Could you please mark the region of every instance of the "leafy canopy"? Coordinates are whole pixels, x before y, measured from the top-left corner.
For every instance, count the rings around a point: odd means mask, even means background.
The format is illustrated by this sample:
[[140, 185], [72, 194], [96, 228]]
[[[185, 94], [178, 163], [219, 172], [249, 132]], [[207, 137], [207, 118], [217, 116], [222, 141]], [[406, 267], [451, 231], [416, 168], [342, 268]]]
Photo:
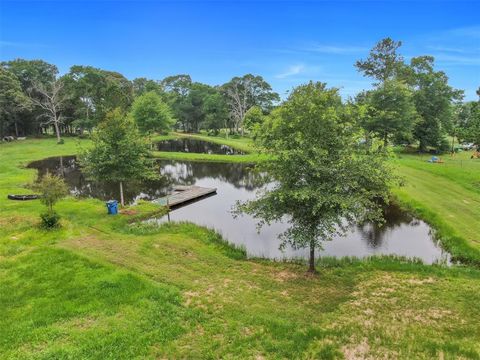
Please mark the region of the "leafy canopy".
[[155, 177], [152, 165], [153, 160], [150, 157], [149, 146], [147, 142], [141, 137], [135, 124], [131, 118], [123, 114], [120, 109], [116, 109], [107, 114], [105, 120], [101, 122], [97, 129], [92, 136], [93, 147], [90, 149], [81, 153], [80, 161], [87, 175], [97, 180], [119, 182], [136, 179], [147, 179]]
[[410, 138], [416, 120], [418, 116], [415, 108], [415, 104], [413, 98], [413, 93], [408, 86], [401, 82], [394, 80], [388, 80], [383, 83], [378, 85], [375, 89], [360, 94], [357, 99], [359, 106], [365, 106], [365, 110], [360, 120], [364, 129], [383, 139], [385, 146], [391, 138], [397, 142]]
[[52, 213], [53, 211], [53, 207], [57, 202], [63, 198], [68, 195], [68, 189], [63, 179], [57, 176], [48, 173], [41, 178], [39, 182], [33, 185], [33, 189], [39, 192], [41, 195], [40, 201], [47, 207], [49, 212]]
[[388, 37], [378, 42], [370, 52], [368, 58], [364, 60], [358, 60], [355, 65], [360, 72], [363, 72], [364, 76], [370, 77], [380, 82], [380, 83], [390, 79], [398, 78], [404, 68], [403, 57], [396, 51], [401, 47], [402, 43], [401, 41], [395, 41]]
[[378, 200], [388, 201], [388, 183], [393, 179], [389, 167], [385, 164], [386, 154], [379, 148], [368, 148], [363, 145], [359, 145], [361, 136], [355, 123], [351, 120], [350, 109], [343, 105], [337, 89], [327, 89], [325, 83], [311, 83], [295, 88], [284, 104], [273, 112], [267, 119], [257, 137], [258, 144], [263, 151], [271, 156], [271, 161], [263, 162], [259, 165], [261, 171], [266, 173], [268, 179], [273, 185], [262, 191], [256, 200], [238, 204], [237, 211], [249, 213], [259, 220], [259, 225], [281, 220], [286, 216], [290, 226], [286, 232], [280, 235], [281, 247], [289, 244], [296, 248], [309, 247], [311, 252], [311, 271], [313, 258], [312, 250], [319, 248], [324, 241], [331, 240], [335, 234], [343, 233], [349, 224], [367, 219], [380, 220], [381, 210]]
[[155, 91], [151, 91], [143, 94], [136, 98], [134, 102], [130, 113], [140, 130], [145, 133], [156, 132], [163, 132], [168, 131], [175, 122], [168, 104], [162, 101], [161, 97]]

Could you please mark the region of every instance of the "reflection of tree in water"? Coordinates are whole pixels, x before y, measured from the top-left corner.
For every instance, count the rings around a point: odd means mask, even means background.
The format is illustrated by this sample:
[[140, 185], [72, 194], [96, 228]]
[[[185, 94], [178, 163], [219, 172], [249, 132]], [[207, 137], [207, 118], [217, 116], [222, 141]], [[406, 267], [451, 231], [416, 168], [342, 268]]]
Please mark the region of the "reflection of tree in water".
[[219, 154], [232, 155], [237, 154], [241, 155], [245, 153], [232, 148], [233, 147], [228, 146], [195, 139], [184, 138], [180, 139], [174, 139], [166, 140], [159, 142], [155, 144], [158, 151], [177, 152], [203, 153], [212, 154]]
[[383, 207], [383, 214], [385, 221], [382, 225], [371, 223], [361, 224], [356, 227], [362, 236], [362, 239], [366, 241], [369, 247], [373, 248], [377, 248], [381, 247], [386, 237], [387, 233], [392, 232], [394, 229], [403, 225], [417, 226], [420, 222], [402, 209], [397, 205], [392, 203]]
[[207, 178], [211, 178], [232, 184], [236, 188], [243, 188], [251, 191], [261, 186], [261, 175], [252, 170], [252, 165], [233, 163], [194, 162], [170, 161], [161, 161], [161, 171], [162, 175], [170, 177], [174, 183], [185, 185], [190, 185], [201, 179]]
[[[259, 186], [260, 176], [248, 168], [252, 167], [244, 164], [196, 162], [159, 161], [161, 179], [143, 182], [135, 181], [126, 182], [124, 189], [126, 202], [130, 202], [140, 199], [152, 200], [166, 195], [175, 184], [191, 185], [201, 178], [211, 178], [230, 183], [237, 188], [244, 188], [248, 190], [253, 190]], [[73, 195], [98, 198], [105, 200], [119, 197], [118, 183], [88, 181], [82, 173], [74, 156], [66, 156], [64, 157], [54, 157], [30, 163], [27, 167], [37, 169], [40, 178], [48, 172], [63, 177], [68, 185]]]

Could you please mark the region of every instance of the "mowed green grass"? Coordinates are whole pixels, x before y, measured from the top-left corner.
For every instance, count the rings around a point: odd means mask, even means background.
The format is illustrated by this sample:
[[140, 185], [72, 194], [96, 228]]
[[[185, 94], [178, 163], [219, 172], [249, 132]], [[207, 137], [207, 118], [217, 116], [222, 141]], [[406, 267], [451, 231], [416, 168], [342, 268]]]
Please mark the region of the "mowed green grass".
[[[68, 198], [59, 203], [57, 209], [62, 216], [62, 228], [51, 232], [40, 230], [37, 225], [42, 206], [38, 201], [18, 202], [6, 200], [6, 193], [28, 192], [21, 186], [35, 179], [35, 173], [22, 167], [32, 160], [60, 154], [72, 154], [76, 148], [75, 140], [67, 139], [65, 146], [56, 145], [54, 140], [36, 140], [0, 146], [0, 359], [147, 359], [170, 358], [206, 359], [225, 358], [281, 359], [300, 358], [316, 359], [391, 358], [410, 359], [415, 358], [480, 359], [480, 271], [474, 268], [425, 266], [396, 259], [380, 258], [361, 261], [326, 259], [318, 264], [319, 274], [313, 277], [305, 274], [305, 265], [246, 259], [244, 250], [230, 248], [215, 232], [190, 224], [170, 224], [160, 227], [131, 223], [132, 215], [106, 216], [103, 201]], [[144, 204], [131, 209], [139, 215], [152, 211], [152, 205]]]
[[426, 156], [399, 154], [395, 162], [401, 175], [406, 185], [395, 191], [400, 200], [413, 209], [438, 229], [440, 238], [453, 255], [464, 261], [480, 264], [480, 159], [470, 159], [471, 152], [465, 152], [453, 156], [447, 155], [442, 158], [443, 164], [428, 163], [427, 160], [432, 156]]

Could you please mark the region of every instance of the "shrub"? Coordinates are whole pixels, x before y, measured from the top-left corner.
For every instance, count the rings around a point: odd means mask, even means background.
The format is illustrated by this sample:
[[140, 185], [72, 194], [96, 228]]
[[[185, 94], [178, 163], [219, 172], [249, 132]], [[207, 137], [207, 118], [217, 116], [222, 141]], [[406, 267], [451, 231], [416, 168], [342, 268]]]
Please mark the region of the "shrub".
[[58, 226], [60, 216], [54, 211], [53, 206], [68, 194], [68, 188], [62, 178], [46, 173], [39, 182], [33, 185], [33, 189], [41, 193], [40, 201], [47, 207], [47, 212], [41, 214], [42, 226], [47, 229], [50, 229]]
[[50, 229], [58, 227], [59, 225], [60, 216], [54, 211], [48, 211], [40, 214], [41, 220], [41, 227], [45, 229]]

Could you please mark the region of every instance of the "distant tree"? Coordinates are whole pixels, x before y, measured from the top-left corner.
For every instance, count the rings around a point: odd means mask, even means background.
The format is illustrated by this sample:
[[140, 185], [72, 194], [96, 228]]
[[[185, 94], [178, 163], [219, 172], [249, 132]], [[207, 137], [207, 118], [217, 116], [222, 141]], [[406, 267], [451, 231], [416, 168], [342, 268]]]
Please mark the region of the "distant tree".
[[105, 118], [106, 114], [114, 109], [118, 108], [126, 112], [131, 105], [133, 100], [133, 87], [132, 83], [122, 75], [116, 72], [108, 71], [89, 66], [85, 66], [73, 65], [67, 74], [62, 78], [65, 85], [65, 91], [70, 99], [70, 103], [75, 111], [74, 115], [75, 119], [81, 119], [80, 123], [91, 127], [96, 126], [99, 122]]
[[229, 129], [229, 109], [224, 97], [222, 95], [216, 88], [214, 92], [205, 97], [203, 104], [205, 114], [205, 118], [202, 127], [203, 128], [215, 134], [218, 134], [222, 128]]
[[429, 145], [437, 149], [448, 147], [448, 143], [446, 143], [445, 136], [451, 127], [454, 116], [454, 103], [463, 99], [463, 92], [452, 88], [448, 83], [448, 78], [444, 72], [434, 70], [434, 58], [430, 56], [414, 57], [410, 63], [411, 73], [409, 80], [414, 89], [414, 98], [415, 106], [420, 118], [414, 129], [414, 137], [419, 143], [420, 150], [425, 151]]
[[182, 74], [170, 76], [163, 79], [160, 83], [164, 90], [164, 91], [173, 93], [177, 94], [181, 96], [186, 96], [191, 88], [192, 82], [190, 75]]
[[41, 194], [40, 200], [47, 208], [47, 212], [42, 214], [41, 215], [43, 228], [52, 228], [58, 226], [59, 217], [54, 210], [54, 205], [63, 198], [68, 195], [68, 188], [62, 178], [47, 173], [46, 175], [41, 178], [39, 182], [34, 184], [32, 188]]
[[143, 77], [141, 78], [136, 78], [132, 81], [133, 91], [134, 96], [137, 97], [144, 94], [144, 93], [153, 91], [159, 94], [163, 92], [162, 87], [158, 82]]
[[358, 60], [355, 65], [360, 72], [363, 72], [364, 76], [370, 77], [376, 80], [380, 83], [387, 81], [387, 80], [398, 79], [400, 74], [404, 71], [404, 58], [396, 51], [401, 47], [402, 43], [401, 41], [395, 41], [387, 37], [378, 42], [370, 52], [368, 58], [365, 60]]
[[189, 121], [186, 115], [190, 106], [188, 103], [187, 96], [189, 95], [192, 85], [192, 80], [190, 76], [185, 74], [176, 75], [167, 77], [160, 82], [162, 88], [166, 95], [166, 98], [174, 114], [174, 116], [177, 120], [180, 127], [182, 127], [184, 132], [187, 132], [189, 127]]
[[169, 107], [156, 92], [152, 91], [143, 94], [136, 98], [133, 103], [130, 114], [131, 114], [137, 125], [140, 130], [145, 133], [154, 132], [164, 132], [170, 130], [175, 121]]
[[30, 99], [22, 92], [21, 84], [17, 77], [10, 71], [0, 67], [0, 140], [4, 137], [6, 129], [12, 124], [14, 125], [15, 134], [18, 138], [19, 132], [17, 120], [21, 110], [29, 109], [31, 105]]
[[387, 80], [373, 90], [367, 91], [362, 94], [358, 97], [358, 102], [366, 106], [366, 110], [360, 121], [363, 128], [383, 140], [385, 147], [391, 138], [397, 142], [406, 140], [411, 138], [411, 133], [417, 117], [412, 91], [404, 84], [395, 80]]
[[181, 99], [181, 101], [177, 111], [178, 120], [182, 125], [184, 131], [193, 132], [197, 132], [199, 131], [206, 116], [204, 104], [207, 97], [214, 92], [213, 88], [209, 85], [198, 83], [192, 83], [189, 91], [187, 95]]
[[[472, 142], [478, 146], [480, 146], [480, 99], [477, 101], [473, 101], [462, 104], [461, 114], [459, 115], [460, 119], [458, 127], [459, 127], [459, 136], [463, 141]], [[480, 97], [480, 87], [477, 93]]]
[[[16, 60], [2, 62], [1, 65], [2, 68], [9, 71], [14, 74], [19, 81], [23, 92], [27, 97], [34, 84], [40, 84], [46, 87], [53, 81], [55, 80], [58, 73], [57, 67], [42, 60], [34, 60], [14, 59]], [[43, 110], [35, 106], [30, 106], [17, 109], [15, 119], [19, 133], [21, 132], [24, 134], [38, 133], [42, 128], [41, 123]]]
[[327, 89], [324, 83], [309, 83], [293, 90], [287, 101], [268, 117], [257, 139], [259, 145], [267, 154], [271, 155], [271, 160], [259, 164], [259, 170], [265, 172], [273, 185], [263, 190], [257, 199], [237, 205], [237, 211], [250, 214], [261, 221], [258, 225], [283, 220], [291, 226], [280, 236], [282, 248], [289, 244], [295, 248], [310, 248], [309, 271], [315, 272], [315, 249], [321, 249], [324, 241], [330, 240], [337, 234], [343, 234], [349, 225], [366, 219], [377, 220], [381, 218], [379, 199], [388, 200], [389, 186], [392, 179], [391, 171], [386, 164], [386, 154], [382, 148], [359, 146], [360, 134], [357, 126], [346, 112], [337, 89]]
[[249, 109], [254, 106], [258, 106], [265, 111], [269, 111], [272, 107], [275, 101], [279, 101], [279, 95], [273, 91], [271, 87], [261, 76], [255, 76], [251, 74], [247, 74], [242, 77], [235, 77], [221, 87], [229, 105], [231, 115], [235, 129], [238, 133], [242, 126], [246, 114]]
[[262, 109], [261, 108], [257, 106], [253, 106], [246, 112], [244, 120], [244, 126], [247, 130], [251, 131], [260, 126], [263, 122], [265, 118], [265, 116]]
[[57, 139], [57, 143], [61, 144], [60, 126], [63, 122], [63, 118], [61, 112], [63, 108], [65, 100], [65, 95], [63, 91], [63, 81], [60, 79], [55, 79], [46, 85], [39, 83], [33, 83], [32, 89], [29, 91], [32, 103], [42, 111], [41, 116], [42, 118], [46, 119], [42, 124], [43, 126], [50, 125], [54, 127]]
[[129, 117], [124, 115], [120, 109], [116, 109], [107, 114], [105, 120], [100, 123], [97, 130], [93, 133], [92, 137], [93, 147], [85, 151], [81, 151], [80, 162], [86, 174], [94, 179], [102, 181], [110, 181], [119, 183], [121, 203], [124, 207], [123, 183], [129, 180], [151, 179], [156, 177], [153, 168], [153, 161], [150, 156], [149, 146], [139, 133], [134, 121]]

